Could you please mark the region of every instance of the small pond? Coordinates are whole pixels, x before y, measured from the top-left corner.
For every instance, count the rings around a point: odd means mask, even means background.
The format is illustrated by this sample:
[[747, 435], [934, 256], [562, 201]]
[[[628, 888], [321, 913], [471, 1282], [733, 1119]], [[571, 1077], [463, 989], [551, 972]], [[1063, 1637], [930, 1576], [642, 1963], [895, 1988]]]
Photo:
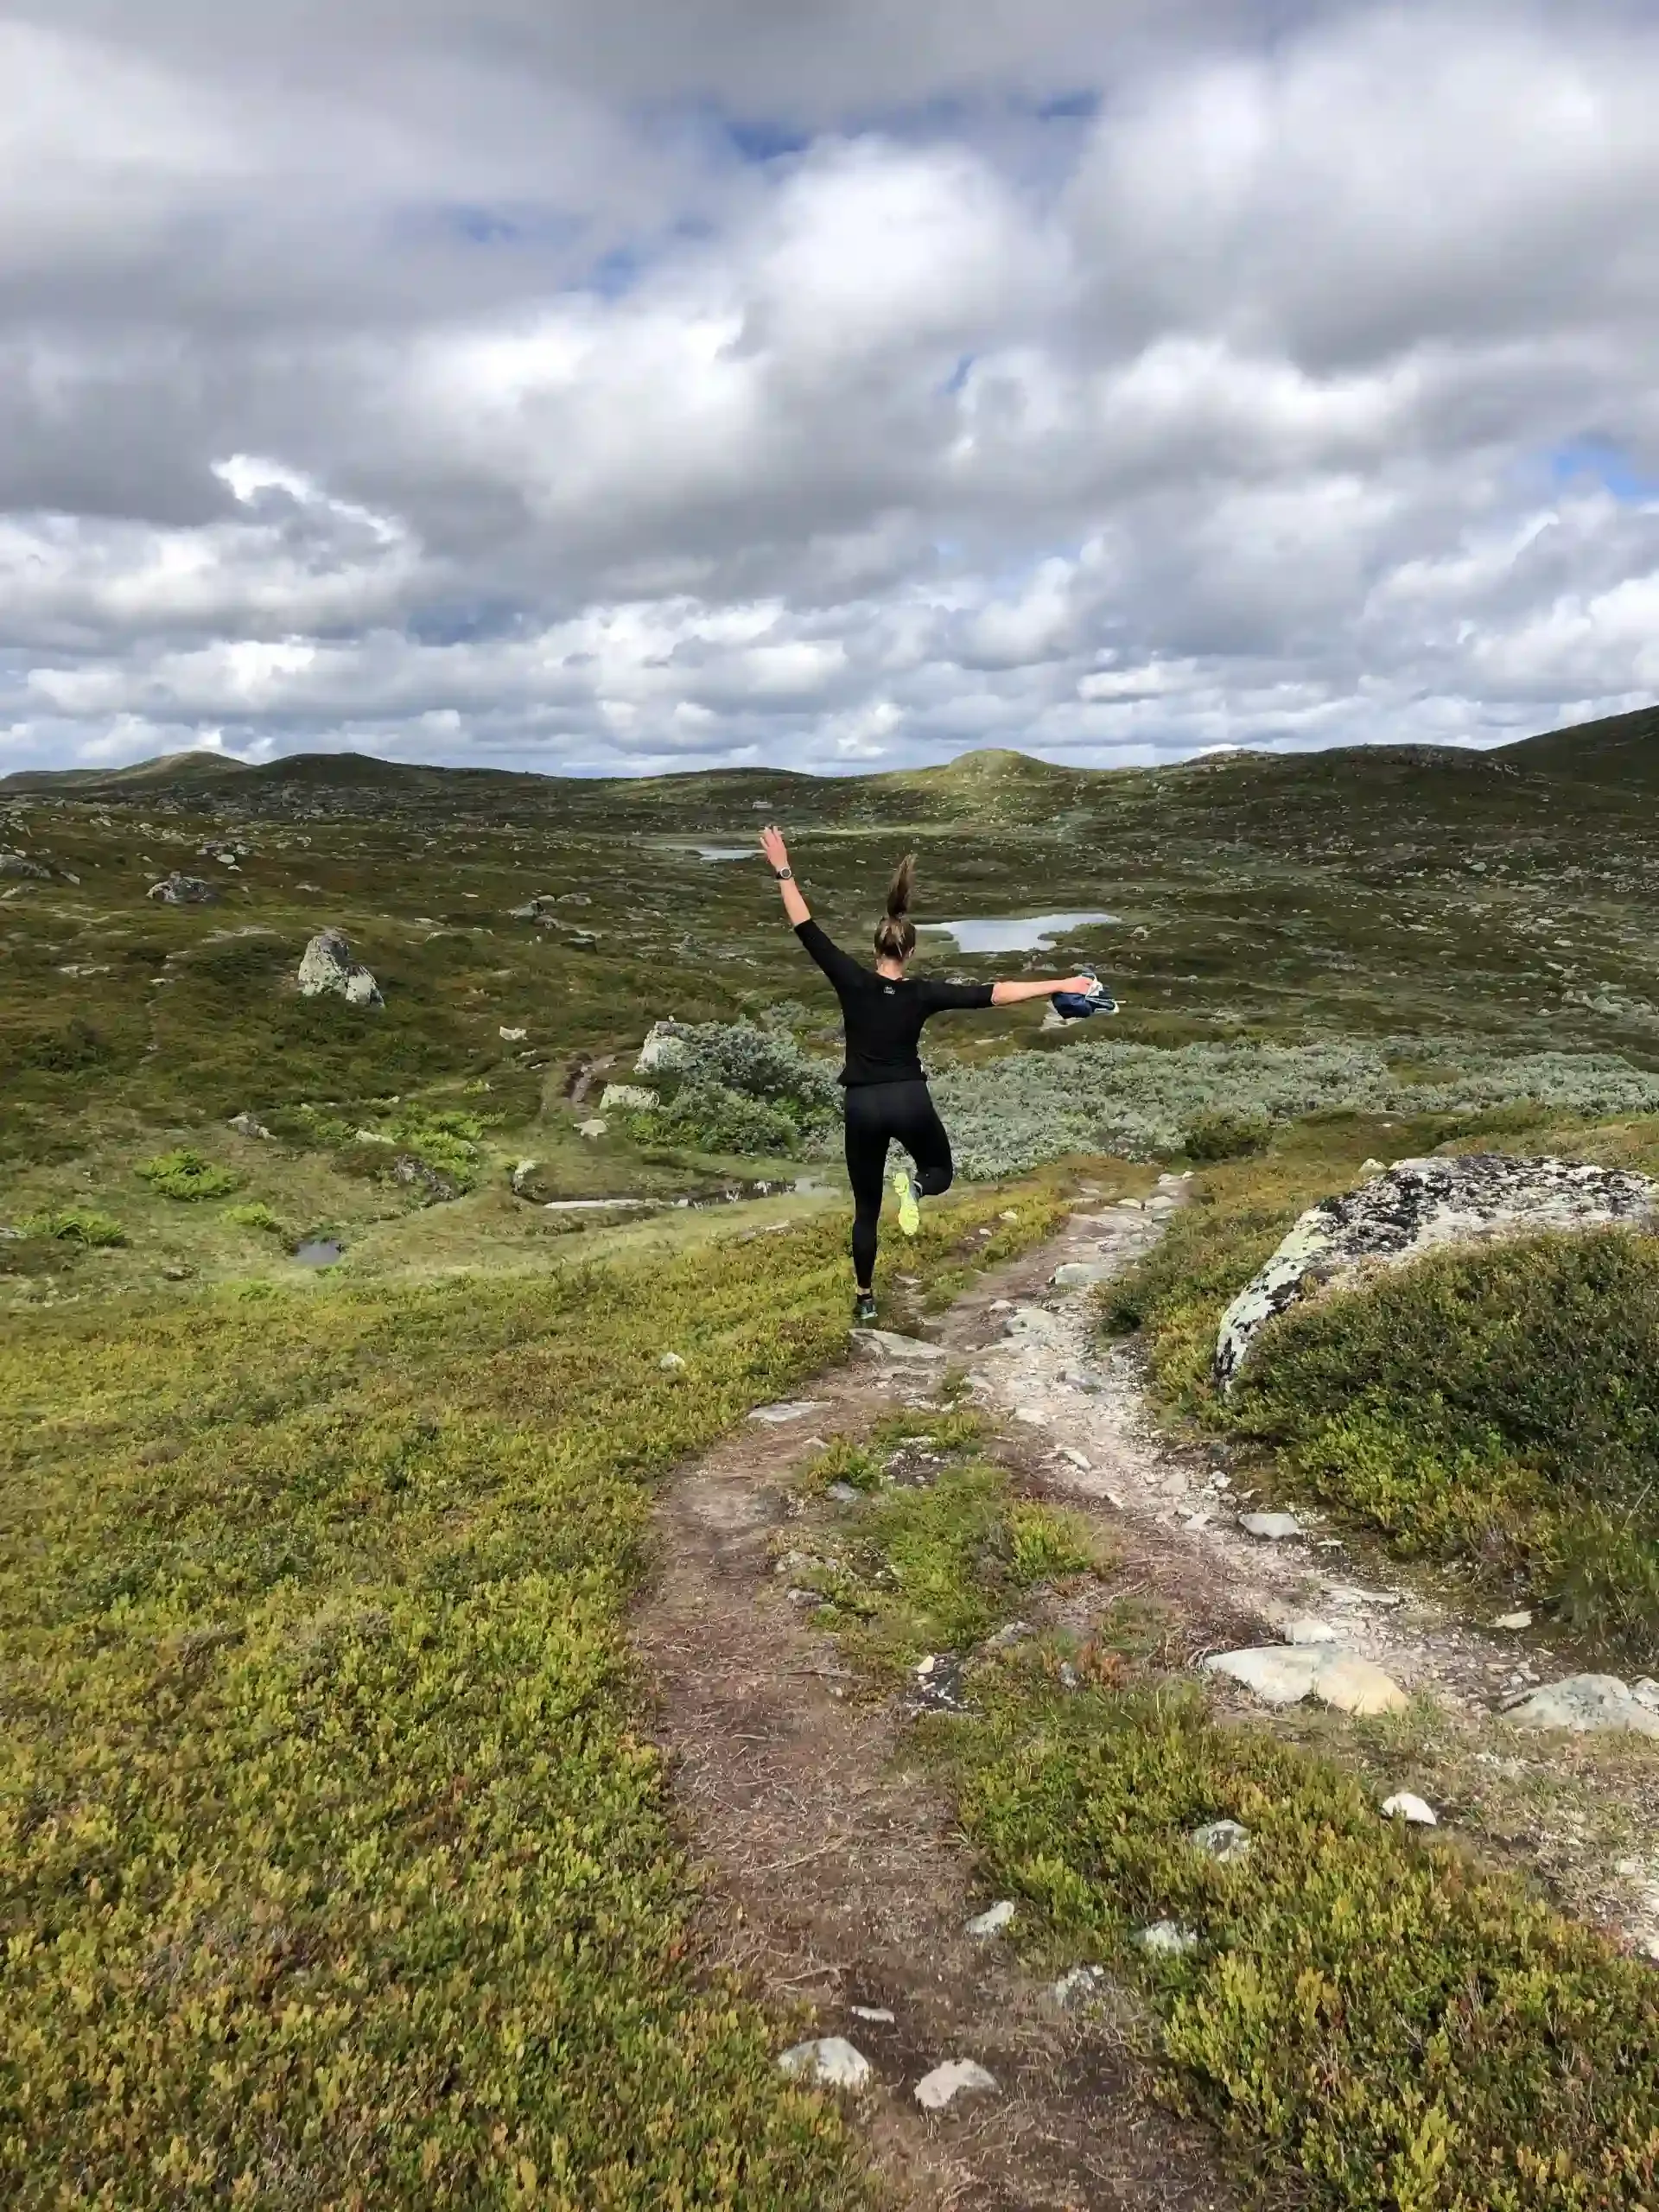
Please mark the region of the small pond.
[[324, 1268], [336, 1263], [343, 1255], [345, 1248], [342, 1243], [334, 1239], [319, 1238], [306, 1241], [296, 1249], [293, 1256], [299, 1264], [312, 1268]]
[[1103, 910], [1045, 913], [1024, 918], [967, 918], [918, 925], [922, 931], [950, 934], [963, 954], [1000, 953], [1049, 950], [1058, 938], [1081, 928], [1116, 924], [1120, 918]]

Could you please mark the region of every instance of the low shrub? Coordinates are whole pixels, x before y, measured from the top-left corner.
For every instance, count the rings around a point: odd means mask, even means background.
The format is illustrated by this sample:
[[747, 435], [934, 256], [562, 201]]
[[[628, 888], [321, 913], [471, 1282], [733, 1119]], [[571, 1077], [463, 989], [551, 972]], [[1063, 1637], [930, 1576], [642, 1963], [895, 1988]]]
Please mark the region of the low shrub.
[[115, 1218], [90, 1208], [69, 1206], [35, 1217], [24, 1224], [25, 1235], [62, 1243], [72, 1243], [95, 1249], [108, 1249], [124, 1246], [129, 1242], [124, 1227]]
[[262, 1202], [252, 1202], [226, 1208], [222, 1217], [230, 1225], [257, 1232], [270, 1233], [281, 1236], [285, 1234], [284, 1224], [272, 1209]]
[[1372, 1521], [1402, 1550], [1510, 1572], [1579, 1629], [1614, 1637], [1649, 1662], [1659, 1651], [1659, 1238], [1611, 1229], [1431, 1255], [1363, 1287], [1294, 1309], [1265, 1331], [1233, 1389], [1230, 1419], [1246, 1435], [1281, 1446], [1294, 1473], [1316, 1493]]
[[976, 1065], [957, 1065], [938, 1071], [932, 1084], [964, 1176], [988, 1179], [1025, 1172], [1042, 1160], [1088, 1152], [1140, 1159], [1179, 1152], [1193, 1128], [1212, 1116], [1266, 1128], [1331, 1108], [1382, 1114], [1469, 1116], [1523, 1100], [1563, 1112], [1650, 1113], [1659, 1110], [1659, 1078], [1613, 1055], [1549, 1053], [1505, 1057], [1477, 1039], [1382, 1039], [1297, 1046], [1203, 1043], [1173, 1048], [1116, 1042], [1076, 1042], [1051, 1052], [1019, 1052]]
[[181, 1147], [140, 1164], [134, 1172], [161, 1195], [177, 1202], [196, 1203], [227, 1195], [239, 1187], [243, 1179], [238, 1173], [211, 1161], [194, 1149]]
[[1265, 1117], [1217, 1112], [1199, 1116], [1183, 1133], [1180, 1147], [1190, 1160], [1202, 1163], [1253, 1156], [1266, 1150], [1272, 1131]]
[[833, 1065], [803, 1052], [785, 1031], [741, 1023], [685, 1025], [674, 1030], [664, 1059], [652, 1075], [663, 1097], [658, 1108], [633, 1117], [629, 1126], [641, 1141], [677, 1143], [709, 1153], [788, 1158], [825, 1143], [839, 1122], [841, 1096]]

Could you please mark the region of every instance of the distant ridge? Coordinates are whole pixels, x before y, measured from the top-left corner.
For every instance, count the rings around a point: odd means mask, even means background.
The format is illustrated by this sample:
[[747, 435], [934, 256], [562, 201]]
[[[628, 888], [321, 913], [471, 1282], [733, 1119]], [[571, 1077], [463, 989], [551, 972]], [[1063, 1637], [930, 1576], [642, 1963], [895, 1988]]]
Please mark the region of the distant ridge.
[[1530, 770], [1601, 785], [1618, 784], [1641, 789], [1659, 789], [1659, 707], [1652, 707], [1531, 738], [1499, 749], [1499, 757]]
[[1208, 777], [1375, 783], [1397, 781], [1403, 769], [1441, 769], [1465, 777], [1500, 765], [1507, 772], [1644, 791], [1659, 789], [1659, 706], [1489, 748], [1408, 743], [1287, 753], [1246, 748], [1219, 750], [1155, 769], [1090, 769], [1046, 761], [1010, 748], [981, 748], [944, 763], [849, 778], [768, 768], [691, 770], [645, 778], [569, 778], [546, 772], [406, 765], [353, 752], [297, 753], [253, 765], [203, 749], [168, 754], [120, 768], [21, 771], [0, 779], [0, 793], [55, 793], [118, 803], [153, 792], [187, 797], [248, 796], [260, 791], [373, 791], [420, 800], [468, 793], [507, 802], [516, 796], [546, 798], [549, 785], [628, 790], [644, 804], [704, 786], [799, 793], [803, 786], [861, 788], [898, 798], [907, 793], [935, 808], [958, 795], [966, 802], [1075, 800], [1107, 785], [1154, 779]]

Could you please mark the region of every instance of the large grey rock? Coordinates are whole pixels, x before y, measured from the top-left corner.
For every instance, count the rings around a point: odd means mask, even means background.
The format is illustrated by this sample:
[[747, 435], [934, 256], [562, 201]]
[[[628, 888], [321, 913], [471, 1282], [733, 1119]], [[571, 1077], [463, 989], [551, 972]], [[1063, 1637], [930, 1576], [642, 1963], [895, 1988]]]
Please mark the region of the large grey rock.
[[869, 2061], [849, 2042], [837, 2036], [803, 2042], [783, 2053], [777, 2063], [784, 2072], [812, 2086], [823, 2086], [858, 2093], [868, 2088], [874, 2075]]
[[297, 983], [301, 995], [309, 997], [327, 995], [339, 995], [353, 1005], [378, 1007], [385, 1003], [372, 971], [353, 961], [348, 939], [340, 931], [331, 928], [319, 932], [309, 940], [298, 970]]
[[1075, 1289], [1097, 1287], [1111, 1280], [1117, 1269], [1112, 1262], [1070, 1262], [1062, 1264], [1051, 1277], [1051, 1286], [1058, 1289]]
[[1304, 1533], [1301, 1523], [1293, 1513], [1277, 1511], [1248, 1512], [1240, 1516], [1239, 1525], [1244, 1532], [1260, 1540], [1269, 1541], [1288, 1541], [1301, 1536]]
[[24, 853], [10, 849], [0, 850], [0, 876], [16, 877], [49, 880], [52, 872], [48, 867], [31, 860]]
[[1507, 1718], [1522, 1726], [1580, 1732], [1630, 1732], [1659, 1739], [1659, 1691], [1645, 1681], [1632, 1686], [1611, 1675], [1587, 1674], [1568, 1677], [1534, 1691], [1508, 1709]]
[[952, 2060], [935, 2067], [918, 2083], [915, 2092], [916, 2100], [926, 2111], [939, 2111], [947, 2107], [959, 2096], [996, 2093], [998, 2084], [986, 2069], [972, 2060]]
[[634, 1072], [642, 1074], [672, 1071], [684, 1067], [688, 1054], [682, 1026], [670, 1019], [654, 1022], [646, 1036], [634, 1065]]
[[1358, 1271], [1398, 1266], [1434, 1249], [1544, 1231], [1620, 1224], [1651, 1226], [1659, 1210], [1654, 1185], [1641, 1174], [1550, 1158], [1524, 1159], [1499, 1154], [1471, 1154], [1451, 1158], [1405, 1160], [1347, 1194], [1325, 1199], [1303, 1214], [1270, 1260], [1230, 1306], [1220, 1325], [1214, 1361], [1216, 1380], [1229, 1388], [1266, 1324], [1314, 1289]]
[[600, 1111], [652, 1111], [661, 1103], [656, 1091], [642, 1085], [607, 1084], [600, 1098]]

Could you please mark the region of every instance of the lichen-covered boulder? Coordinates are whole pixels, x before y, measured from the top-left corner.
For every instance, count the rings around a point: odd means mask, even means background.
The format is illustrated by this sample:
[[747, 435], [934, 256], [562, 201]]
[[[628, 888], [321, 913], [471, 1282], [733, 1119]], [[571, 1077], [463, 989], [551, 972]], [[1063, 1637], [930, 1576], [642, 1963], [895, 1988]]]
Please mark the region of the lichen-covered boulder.
[[688, 1054], [682, 1026], [670, 1019], [654, 1022], [645, 1040], [634, 1065], [634, 1071], [640, 1074], [672, 1071], [684, 1065]]
[[317, 934], [308, 942], [298, 971], [297, 986], [302, 995], [337, 995], [357, 1006], [380, 1007], [385, 1001], [371, 970], [353, 961], [349, 943], [341, 931], [330, 928]]
[[204, 880], [175, 872], [149, 888], [147, 895], [152, 901], [171, 905], [203, 904], [211, 902], [218, 896], [213, 887]]
[[1230, 1306], [1220, 1325], [1214, 1362], [1215, 1378], [1227, 1389], [1266, 1324], [1311, 1292], [1351, 1274], [1403, 1264], [1433, 1249], [1547, 1231], [1616, 1225], [1653, 1226], [1659, 1207], [1656, 1186], [1642, 1174], [1555, 1159], [1478, 1154], [1403, 1160], [1344, 1195], [1325, 1199], [1302, 1215], [1270, 1260]]

